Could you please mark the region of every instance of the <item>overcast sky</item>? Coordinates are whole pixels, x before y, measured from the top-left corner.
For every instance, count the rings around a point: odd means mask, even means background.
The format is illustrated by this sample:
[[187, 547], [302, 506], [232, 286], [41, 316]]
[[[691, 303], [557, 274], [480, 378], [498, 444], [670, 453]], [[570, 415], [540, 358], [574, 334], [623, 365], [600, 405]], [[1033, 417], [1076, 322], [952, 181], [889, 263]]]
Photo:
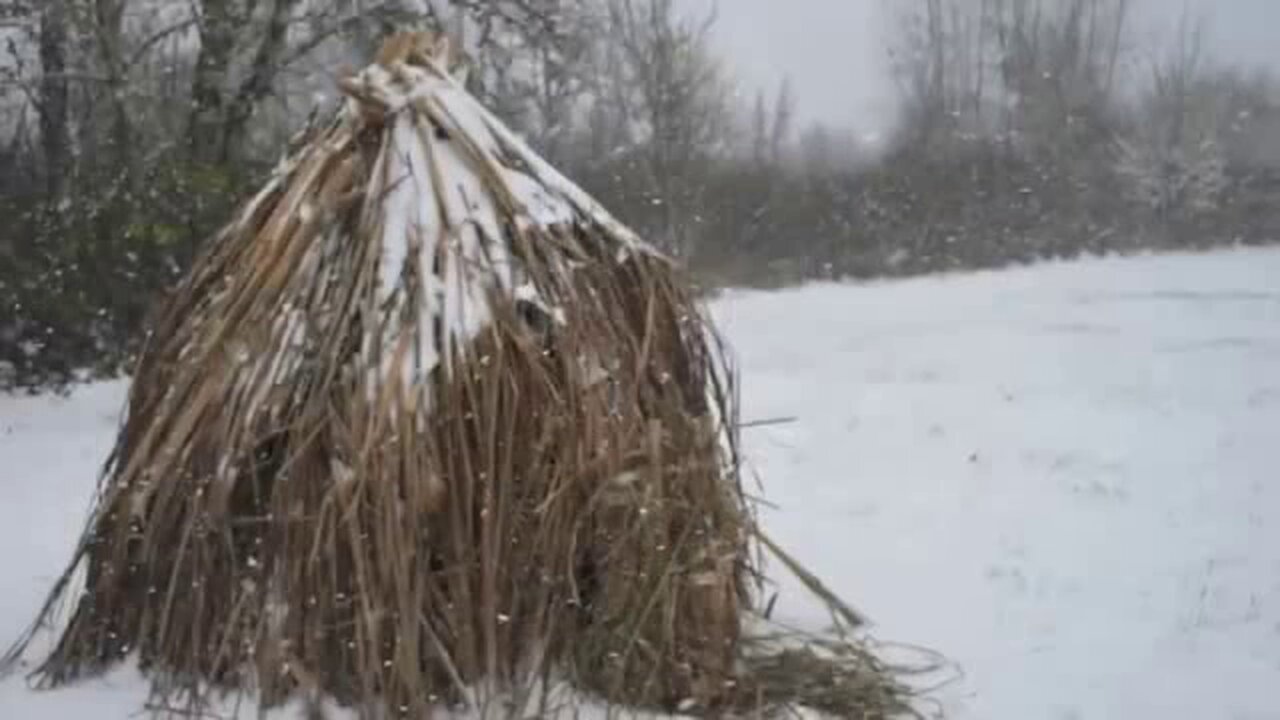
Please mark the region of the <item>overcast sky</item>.
[[[682, 0], [692, 12], [718, 6], [719, 20], [715, 39], [748, 93], [761, 86], [773, 90], [784, 77], [791, 77], [802, 118], [849, 126], [863, 132], [874, 132], [892, 124], [894, 116], [894, 89], [887, 65], [887, 43], [891, 11], [908, 0]], [[1229, 62], [1263, 63], [1280, 70], [1280, 0], [1187, 0], [1195, 11], [1205, 16], [1216, 57]], [[1140, 26], [1136, 39], [1141, 46], [1154, 47], [1173, 32], [1184, 0], [1138, 0]]]

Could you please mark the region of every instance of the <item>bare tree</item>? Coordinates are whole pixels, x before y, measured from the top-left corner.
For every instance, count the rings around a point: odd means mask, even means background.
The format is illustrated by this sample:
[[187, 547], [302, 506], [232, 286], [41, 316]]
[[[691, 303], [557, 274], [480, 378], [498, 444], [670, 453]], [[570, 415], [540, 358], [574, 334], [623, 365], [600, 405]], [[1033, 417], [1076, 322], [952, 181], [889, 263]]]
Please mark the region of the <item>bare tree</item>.
[[749, 146], [741, 150], [758, 166], [770, 165], [776, 167], [782, 163], [785, 148], [792, 138], [795, 112], [795, 99], [790, 80], [785, 78], [771, 102], [763, 89], [756, 92], [751, 110], [749, 130], [744, 134]]
[[769, 140], [769, 152], [771, 160], [775, 165], [781, 163], [784, 147], [790, 137], [795, 114], [795, 99], [790, 79], [786, 78], [782, 83], [775, 98], [772, 116], [772, 125]]
[[763, 166], [769, 159], [767, 153], [770, 144], [771, 134], [770, 119], [766, 104], [766, 97], [763, 90], [757, 90], [751, 116], [750, 145], [747, 151], [757, 166]]
[[1224, 94], [1231, 86], [1218, 82], [1221, 78], [1210, 71], [1206, 59], [1205, 46], [1206, 26], [1204, 18], [1193, 16], [1185, 7], [1178, 24], [1176, 37], [1167, 52], [1152, 62], [1150, 89], [1138, 110], [1138, 116], [1129, 137], [1121, 139], [1118, 168], [1138, 201], [1165, 219], [1217, 209], [1226, 185], [1226, 158], [1223, 140], [1224, 128], [1228, 121]]
[[273, 91], [276, 78], [288, 49], [288, 32], [289, 22], [301, 0], [274, 0], [270, 11], [265, 18], [265, 26], [245, 76], [229, 103], [221, 140], [224, 157], [230, 155], [243, 146], [247, 125], [257, 105]]
[[612, 82], [621, 121], [630, 126], [643, 173], [651, 191], [650, 201], [662, 210], [657, 233], [675, 253], [686, 253], [694, 234], [689, 224], [700, 198], [699, 174], [721, 146], [729, 121], [727, 85], [722, 70], [709, 49], [709, 33], [715, 21], [714, 12], [699, 21], [688, 20], [676, 11], [672, 0], [610, 0], [611, 40], [622, 60], [615, 66], [624, 74]]
[[945, 142], [952, 137], [997, 134], [1007, 141], [1038, 146], [1035, 153], [1058, 149], [1067, 157], [1070, 144], [1092, 133], [1095, 145], [1102, 138], [1106, 110], [1114, 101], [1116, 76], [1130, 17], [1130, 0], [920, 0], [899, 10], [899, 32], [893, 51], [894, 67], [906, 108], [907, 120], [915, 142]]

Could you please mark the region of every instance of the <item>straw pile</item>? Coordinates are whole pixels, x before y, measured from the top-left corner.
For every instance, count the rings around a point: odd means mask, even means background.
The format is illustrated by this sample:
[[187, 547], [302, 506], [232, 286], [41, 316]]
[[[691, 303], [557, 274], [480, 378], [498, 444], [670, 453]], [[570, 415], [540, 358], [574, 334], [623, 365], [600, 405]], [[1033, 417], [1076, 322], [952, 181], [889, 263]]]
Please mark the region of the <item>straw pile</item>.
[[766, 650], [745, 635], [752, 599], [754, 529], [738, 476], [735, 395], [723, 350], [677, 270], [531, 151], [462, 89], [449, 72], [446, 45], [422, 33], [390, 39], [374, 65], [341, 81], [349, 102], [327, 125], [308, 131], [272, 179], [219, 236], [160, 315], [134, 376], [127, 417], [104, 475], [90, 526], [36, 626], [70, 602], [70, 615], [51, 653], [33, 674], [47, 686], [66, 684], [134, 657], [153, 682], [154, 706], [200, 712], [209, 692], [252, 691], [264, 707], [298, 696], [329, 698], [368, 717], [428, 717], [435, 707], [502, 693], [526, 706], [520, 693], [564, 682], [615, 704], [708, 713], [812, 701], [841, 714], [881, 718], [903, 709], [901, 691], [873, 659], [802, 649]]

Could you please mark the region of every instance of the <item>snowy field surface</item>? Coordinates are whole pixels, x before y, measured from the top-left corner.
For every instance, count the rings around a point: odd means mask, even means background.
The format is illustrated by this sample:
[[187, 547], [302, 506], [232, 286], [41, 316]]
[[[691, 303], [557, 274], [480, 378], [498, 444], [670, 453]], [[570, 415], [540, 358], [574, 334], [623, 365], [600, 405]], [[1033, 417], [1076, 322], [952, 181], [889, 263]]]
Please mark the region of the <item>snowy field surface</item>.
[[[820, 285], [780, 292], [734, 292], [713, 307], [739, 357], [744, 380], [744, 420], [796, 417], [796, 422], [744, 430], [747, 453], [773, 507], [763, 513], [772, 535], [875, 621], [874, 635], [887, 645], [924, 646], [942, 654], [961, 671], [957, 679], [935, 693], [947, 717], [977, 720], [1087, 720], [1102, 719], [1271, 720], [1280, 718], [1280, 252], [1252, 250], [1203, 255], [1084, 261], [1002, 272], [854, 286]], [[99, 465], [110, 447], [125, 389], [117, 382], [84, 388], [69, 399], [0, 397], [0, 563], [6, 583], [0, 598], [0, 646], [22, 630], [67, 557], [86, 513]], [[125, 669], [100, 681], [52, 694], [31, 692], [19, 678], [0, 682], [0, 719], [128, 719], [145, 703], [145, 686]], [[817, 627], [822, 615], [783, 578], [779, 615]]]

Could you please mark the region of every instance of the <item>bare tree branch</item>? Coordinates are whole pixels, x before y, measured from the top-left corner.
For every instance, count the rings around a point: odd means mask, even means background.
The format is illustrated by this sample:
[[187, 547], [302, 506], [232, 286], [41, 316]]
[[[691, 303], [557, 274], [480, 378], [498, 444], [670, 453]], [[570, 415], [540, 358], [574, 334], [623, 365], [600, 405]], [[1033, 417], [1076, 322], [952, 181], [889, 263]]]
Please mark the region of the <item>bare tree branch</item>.
[[141, 42], [131, 55], [124, 65], [127, 70], [137, 65], [156, 45], [173, 36], [187, 31], [199, 24], [199, 19], [192, 17], [171, 25], [153, 34]]

